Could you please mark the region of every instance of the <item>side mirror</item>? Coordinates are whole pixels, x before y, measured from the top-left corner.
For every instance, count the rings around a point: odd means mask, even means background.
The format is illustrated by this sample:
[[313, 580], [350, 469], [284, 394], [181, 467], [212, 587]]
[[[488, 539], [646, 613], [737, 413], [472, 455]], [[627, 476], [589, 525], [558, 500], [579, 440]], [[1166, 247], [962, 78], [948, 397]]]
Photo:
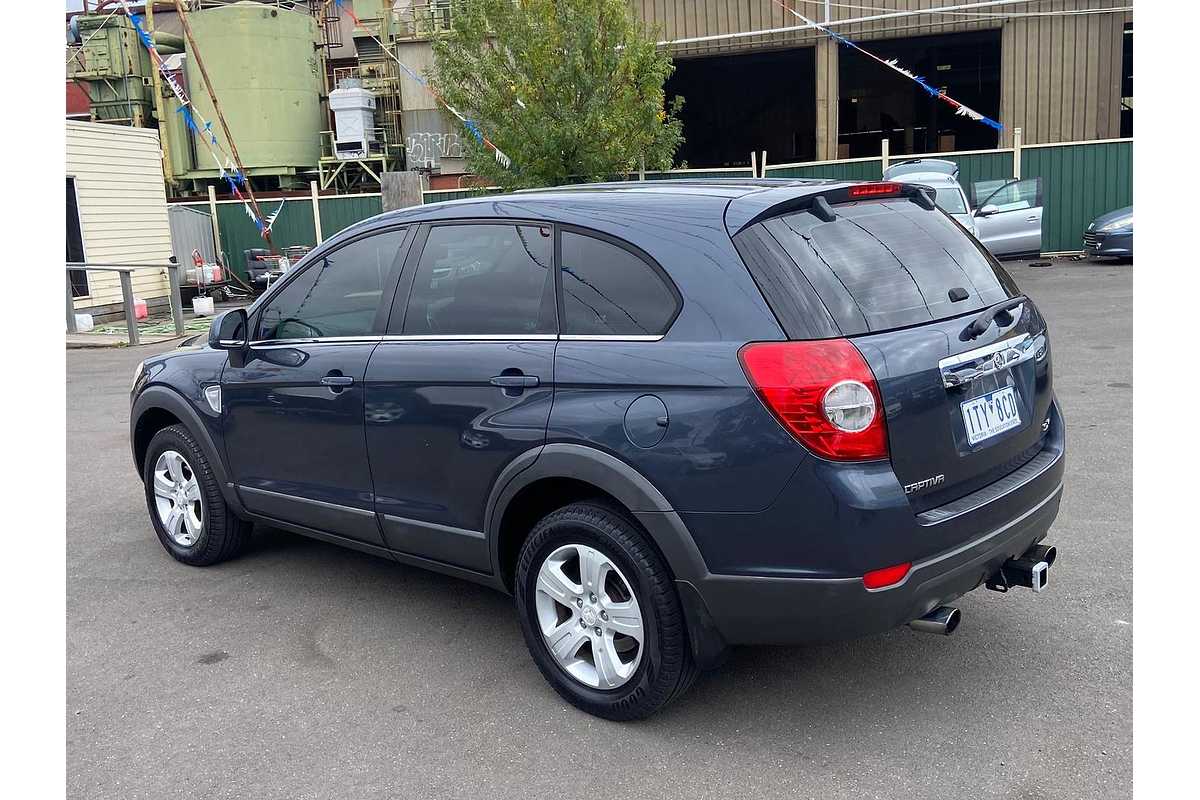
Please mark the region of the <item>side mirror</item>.
[[224, 312], [214, 317], [209, 330], [208, 341], [209, 346], [215, 349], [232, 350], [239, 350], [245, 347], [248, 342], [248, 318], [245, 309], [239, 308]]
[[1000, 209], [994, 204], [986, 204], [976, 212], [976, 216], [985, 217], [999, 213]]

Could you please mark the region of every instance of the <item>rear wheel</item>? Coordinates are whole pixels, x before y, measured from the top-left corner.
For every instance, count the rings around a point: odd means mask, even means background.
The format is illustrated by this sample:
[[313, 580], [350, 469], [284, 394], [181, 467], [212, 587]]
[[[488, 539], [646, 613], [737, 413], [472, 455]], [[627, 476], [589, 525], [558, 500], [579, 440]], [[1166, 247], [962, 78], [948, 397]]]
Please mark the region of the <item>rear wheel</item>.
[[148, 508], [153, 526], [163, 547], [177, 560], [191, 565], [205, 566], [229, 559], [240, 553], [249, 538], [252, 523], [238, 519], [225, 504], [219, 485], [203, 452], [184, 426], [174, 425], [158, 431], [152, 439], [147, 450], [143, 477]]
[[549, 514], [535, 526], [522, 548], [517, 567], [516, 598], [522, 629], [530, 652], [544, 676], [565, 699], [586, 712], [614, 720], [629, 720], [647, 717], [688, 689], [697, 672], [688, 647], [682, 610], [671, 576], [658, 553], [650, 546], [639, 526], [622, 512], [600, 503], [576, 503]]

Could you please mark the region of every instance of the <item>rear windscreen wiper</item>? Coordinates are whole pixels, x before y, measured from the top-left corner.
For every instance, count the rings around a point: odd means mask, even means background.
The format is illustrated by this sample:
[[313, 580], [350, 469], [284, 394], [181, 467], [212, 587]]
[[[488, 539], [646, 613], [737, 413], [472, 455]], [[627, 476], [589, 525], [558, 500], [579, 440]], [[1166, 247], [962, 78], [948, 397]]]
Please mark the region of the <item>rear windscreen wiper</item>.
[[[989, 307], [977, 315], [960, 333], [960, 340], [967, 341], [974, 339], [983, 334], [997, 317], [1028, 301], [1027, 297], [1022, 294], [997, 303]], [[1009, 322], [1001, 322], [1002, 326], [1011, 323], [1011, 315], [1009, 315]]]

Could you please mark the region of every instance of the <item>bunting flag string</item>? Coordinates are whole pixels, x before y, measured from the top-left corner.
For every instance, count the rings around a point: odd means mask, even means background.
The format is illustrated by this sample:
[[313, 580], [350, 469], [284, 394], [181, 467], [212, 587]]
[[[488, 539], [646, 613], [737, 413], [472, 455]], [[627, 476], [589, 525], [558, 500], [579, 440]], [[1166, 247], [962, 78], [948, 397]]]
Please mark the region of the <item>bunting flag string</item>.
[[157, 50], [152, 37], [143, 25], [142, 17], [132, 12], [126, 0], [120, 0], [121, 5], [164, 82], [168, 85], [180, 106], [177, 110], [188, 130], [193, 134], [195, 139], [203, 143], [217, 167], [220, 178], [226, 181], [232, 194], [242, 203], [249, 219], [254, 223], [260, 234], [265, 237], [270, 228], [255, 212], [252, 205], [238, 188], [246, 186], [246, 177], [234, 164], [234, 160], [220, 143], [212, 129], [212, 122], [205, 119], [195, 107], [190, 98], [166, 64], [165, 60]]
[[267, 231], [270, 231], [283, 209], [286, 202], [286, 197], [281, 199], [279, 205], [274, 212], [273, 212], [267, 217], [265, 226]]
[[1004, 130], [1002, 124], [963, 104], [931, 85], [922, 77], [899, 65], [897, 59], [886, 60], [868, 51], [847, 37], [817, 23], [787, 5], [781, 0], [773, 0], [776, 4], [795, 17], [838, 42], [844, 46], [854, 49], [882, 65], [913, 81], [929, 95], [946, 103], [956, 109], [956, 115], [965, 116], [997, 130]]
[[[427, 80], [405, 64], [377, 37], [367, 31], [369, 36], [393, 59], [403, 72], [424, 88], [448, 111], [459, 120], [476, 141], [492, 151], [497, 162], [506, 168], [511, 168], [511, 159], [505, 154], [489, 139], [484, 135], [476, 123], [465, 116], [446, 101]], [[344, 0], [333, 0], [335, 6], [342, 11], [360, 28], [366, 28], [351, 8], [344, 5]], [[524, 108], [524, 104], [517, 98], [517, 104]]]

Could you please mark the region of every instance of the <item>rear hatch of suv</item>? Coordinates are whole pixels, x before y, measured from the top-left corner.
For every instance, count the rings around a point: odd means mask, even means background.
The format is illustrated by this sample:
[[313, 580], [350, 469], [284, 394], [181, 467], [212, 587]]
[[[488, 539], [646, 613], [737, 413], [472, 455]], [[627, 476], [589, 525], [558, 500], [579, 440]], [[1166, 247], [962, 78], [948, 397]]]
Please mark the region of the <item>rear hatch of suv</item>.
[[848, 338], [869, 364], [882, 402], [891, 464], [916, 514], [948, 503], [995, 482], [1033, 459], [1041, 451], [1049, 420], [1052, 392], [1049, 348], [1045, 322], [1032, 301], [1022, 296], [1009, 276], [978, 242], [932, 203], [923, 189], [897, 184], [863, 184], [829, 190], [760, 214], [733, 237], [739, 251], [790, 340]]

